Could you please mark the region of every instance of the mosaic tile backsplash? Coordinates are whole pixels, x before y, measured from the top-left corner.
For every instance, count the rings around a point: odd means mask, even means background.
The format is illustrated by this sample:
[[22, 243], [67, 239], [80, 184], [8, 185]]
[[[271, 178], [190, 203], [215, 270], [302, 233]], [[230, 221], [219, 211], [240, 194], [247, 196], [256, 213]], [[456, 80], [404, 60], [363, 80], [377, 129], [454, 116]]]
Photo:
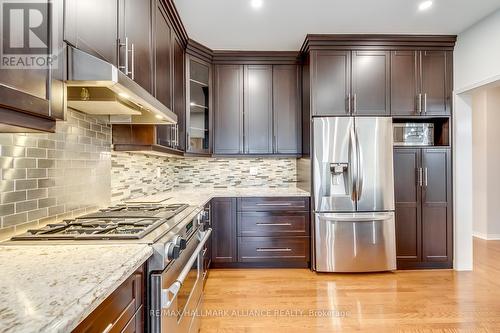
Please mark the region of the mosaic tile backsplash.
[[67, 120], [57, 122], [55, 133], [43, 134], [0, 134], [0, 241], [13, 235], [55, 221], [93, 211], [100, 207], [109, 205], [111, 189], [110, 177], [111, 165], [111, 127], [102, 120], [68, 109]]
[[262, 186], [269, 187], [286, 187], [295, 186], [297, 177], [296, 172], [296, 158], [175, 158], [138, 154], [112, 152], [112, 201], [116, 202], [121, 200], [154, 194], [173, 189], [207, 187], [213, 188]]

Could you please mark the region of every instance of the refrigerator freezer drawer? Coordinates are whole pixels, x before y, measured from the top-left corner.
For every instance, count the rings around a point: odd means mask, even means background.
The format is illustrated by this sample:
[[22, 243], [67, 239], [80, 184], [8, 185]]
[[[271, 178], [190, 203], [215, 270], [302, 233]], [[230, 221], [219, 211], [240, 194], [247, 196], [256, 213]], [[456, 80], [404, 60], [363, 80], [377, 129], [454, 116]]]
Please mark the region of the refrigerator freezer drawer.
[[382, 213], [331, 213], [315, 214], [315, 254], [316, 260], [315, 269], [319, 272], [365, 272], [388, 271], [396, 269], [396, 252], [394, 212], [386, 212]]

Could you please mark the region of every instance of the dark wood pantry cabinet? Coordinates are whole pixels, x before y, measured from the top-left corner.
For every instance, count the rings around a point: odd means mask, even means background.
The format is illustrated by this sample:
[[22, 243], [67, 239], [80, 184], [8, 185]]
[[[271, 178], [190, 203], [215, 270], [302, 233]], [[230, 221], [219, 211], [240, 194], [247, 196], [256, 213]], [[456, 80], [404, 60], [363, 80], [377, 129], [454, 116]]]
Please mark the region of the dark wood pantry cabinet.
[[452, 51], [442, 50], [425, 50], [419, 51], [409, 50], [391, 51], [391, 99], [392, 109], [391, 114], [394, 116], [449, 116], [451, 112], [452, 84]]
[[395, 148], [394, 153], [396, 220], [397, 259], [399, 269], [426, 268], [452, 268], [452, 239], [451, 152], [449, 148]]

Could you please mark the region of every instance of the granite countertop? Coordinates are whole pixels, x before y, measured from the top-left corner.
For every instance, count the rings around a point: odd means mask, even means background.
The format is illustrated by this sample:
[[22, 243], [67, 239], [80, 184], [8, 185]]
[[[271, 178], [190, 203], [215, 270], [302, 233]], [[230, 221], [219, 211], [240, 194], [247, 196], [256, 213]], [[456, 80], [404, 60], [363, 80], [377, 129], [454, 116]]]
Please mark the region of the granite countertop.
[[151, 246], [141, 244], [87, 245], [0, 245], [0, 265], [1, 269], [0, 286], [0, 332], [70, 332], [140, 266], [153, 254]]
[[309, 197], [310, 193], [295, 187], [283, 188], [264, 188], [260, 187], [244, 188], [234, 188], [190, 188], [165, 192], [154, 195], [138, 198], [126, 201], [127, 202], [146, 202], [148, 201], [166, 203], [166, 204], [175, 203], [184, 203], [195, 206], [203, 206], [214, 197], [285, 197], [289, 196], [302, 197]]
[[[0, 332], [69, 332], [83, 320], [127, 278], [154, 253], [152, 248], [145, 244], [124, 243], [120, 244], [43, 244], [26, 243], [21, 245], [10, 243], [0, 244]], [[290, 196], [309, 197], [309, 193], [294, 187], [290, 188], [195, 188], [178, 190], [136, 199], [128, 202], [155, 201], [166, 203], [185, 203], [195, 206], [203, 206], [214, 197], [241, 197]]]

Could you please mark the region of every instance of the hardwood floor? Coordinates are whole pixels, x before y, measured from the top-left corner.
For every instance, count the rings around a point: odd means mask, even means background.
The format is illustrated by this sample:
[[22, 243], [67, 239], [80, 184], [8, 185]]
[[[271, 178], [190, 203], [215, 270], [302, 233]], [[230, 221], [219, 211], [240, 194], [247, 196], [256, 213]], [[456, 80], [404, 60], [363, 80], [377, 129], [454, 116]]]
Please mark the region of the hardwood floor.
[[[242, 333], [265, 332], [275, 333], [308, 332], [411, 332], [417, 333], [438, 332], [500, 332], [500, 241], [486, 241], [474, 239], [474, 272], [456, 272], [452, 270], [400, 271], [393, 273], [361, 274], [318, 274], [305, 269], [212, 269], [206, 285], [204, 310], [213, 313], [202, 318], [202, 333], [238, 332]], [[319, 311], [314, 316], [309, 313], [315, 310]], [[333, 310], [334, 314], [321, 311]]]

